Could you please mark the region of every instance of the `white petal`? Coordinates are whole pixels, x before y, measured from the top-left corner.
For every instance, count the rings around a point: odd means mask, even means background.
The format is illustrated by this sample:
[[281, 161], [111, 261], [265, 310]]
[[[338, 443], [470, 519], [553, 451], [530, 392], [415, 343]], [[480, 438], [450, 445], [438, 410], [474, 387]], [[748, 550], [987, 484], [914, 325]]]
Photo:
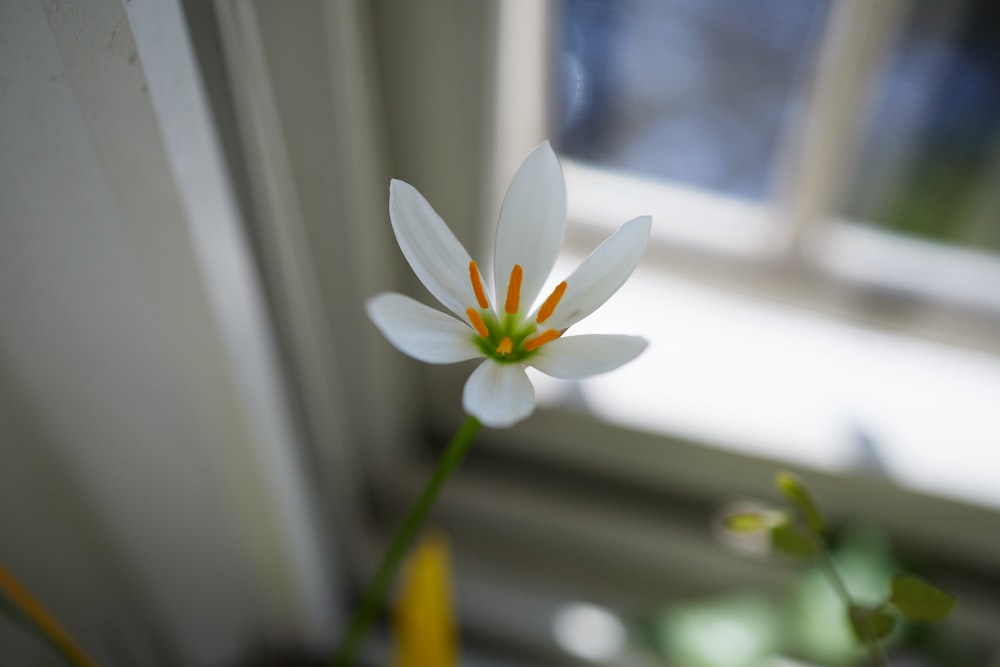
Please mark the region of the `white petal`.
[[440, 364], [457, 362], [483, 356], [474, 341], [476, 334], [470, 326], [442, 312], [429, 307], [401, 294], [382, 293], [366, 301], [366, 309], [372, 321], [389, 341], [402, 352], [423, 362]]
[[401, 250], [416, 275], [435, 298], [460, 317], [464, 317], [465, 310], [476, 305], [475, 295], [469, 276], [470, 256], [445, 223], [418, 191], [407, 183], [393, 179], [390, 185], [390, 216], [393, 230]]
[[520, 303], [522, 311], [528, 312], [554, 265], [562, 244], [566, 223], [566, 195], [564, 178], [559, 161], [548, 142], [544, 142], [532, 151], [520, 166], [508, 189], [502, 206], [496, 234], [494, 264], [496, 299], [498, 305], [504, 303], [512, 269], [515, 264], [520, 264], [523, 270]]
[[600, 306], [621, 287], [632, 273], [648, 243], [651, 221], [650, 216], [642, 216], [628, 222], [602, 244], [566, 279], [567, 289], [551, 317], [543, 325], [548, 328], [562, 330], [586, 317]]
[[571, 336], [557, 339], [543, 346], [535, 357], [531, 359], [530, 364], [539, 370], [551, 376], [566, 380], [577, 380], [613, 370], [637, 357], [648, 345], [647, 341], [641, 337], [620, 335], [594, 335]]
[[504, 428], [509, 427], [529, 416], [534, 411], [535, 401], [534, 390], [523, 368], [518, 364], [501, 364], [488, 359], [474, 371], [466, 382], [463, 393], [463, 406], [466, 412], [480, 420], [483, 424], [492, 428]]

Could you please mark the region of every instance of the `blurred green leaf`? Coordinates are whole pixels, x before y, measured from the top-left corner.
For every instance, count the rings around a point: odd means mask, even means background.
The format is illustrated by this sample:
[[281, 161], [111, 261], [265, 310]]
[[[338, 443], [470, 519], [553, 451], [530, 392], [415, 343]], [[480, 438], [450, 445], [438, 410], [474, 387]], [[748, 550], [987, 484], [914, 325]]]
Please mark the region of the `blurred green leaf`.
[[801, 512], [809, 528], [819, 534], [824, 532], [826, 523], [819, 509], [802, 481], [792, 473], [783, 470], [778, 472], [775, 481], [778, 489], [792, 505]]
[[892, 594], [890, 600], [906, 618], [911, 620], [932, 622], [943, 620], [951, 613], [957, 602], [957, 598], [925, 581], [916, 577], [905, 575], [894, 577], [892, 584]]
[[851, 626], [856, 638], [862, 643], [870, 639], [881, 639], [890, 633], [896, 625], [896, 618], [890, 614], [877, 608], [871, 609], [853, 605], [848, 609]]
[[747, 533], [760, 532], [769, 530], [781, 520], [774, 512], [762, 511], [740, 511], [727, 515], [723, 520], [723, 525], [729, 530], [736, 533]]
[[774, 551], [790, 556], [801, 558], [815, 557], [817, 550], [812, 541], [796, 527], [787, 521], [771, 527], [771, 546]]

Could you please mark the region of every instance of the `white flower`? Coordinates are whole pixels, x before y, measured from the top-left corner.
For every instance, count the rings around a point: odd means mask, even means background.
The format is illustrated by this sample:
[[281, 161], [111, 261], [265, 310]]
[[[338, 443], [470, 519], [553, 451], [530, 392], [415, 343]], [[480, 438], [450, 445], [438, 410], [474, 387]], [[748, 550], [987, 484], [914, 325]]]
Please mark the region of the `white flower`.
[[405, 354], [424, 362], [441, 364], [486, 358], [467, 380], [463, 394], [463, 408], [490, 428], [508, 427], [531, 415], [535, 404], [534, 390], [523, 366], [530, 365], [555, 378], [577, 380], [615, 369], [639, 355], [648, 343], [640, 337], [619, 335], [562, 336], [568, 328], [600, 307], [629, 278], [648, 242], [651, 220], [648, 215], [630, 220], [600, 246], [535, 309], [531, 309], [558, 256], [566, 223], [566, 199], [564, 178], [556, 156], [547, 141], [531, 152], [515, 174], [502, 205], [496, 236], [494, 257], [495, 295], [485, 288], [479, 267], [425, 199], [412, 186], [394, 179], [390, 187], [390, 217], [396, 239], [411, 268], [429, 291], [454, 317], [397, 293], [382, 293], [366, 302], [368, 315], [391, 343]]

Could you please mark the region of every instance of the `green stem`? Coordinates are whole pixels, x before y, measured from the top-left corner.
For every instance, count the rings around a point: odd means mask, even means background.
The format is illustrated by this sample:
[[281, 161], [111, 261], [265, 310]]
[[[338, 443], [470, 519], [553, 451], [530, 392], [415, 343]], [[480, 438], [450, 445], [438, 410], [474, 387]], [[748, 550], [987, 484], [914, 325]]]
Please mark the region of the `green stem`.
[[[854, 609], [856, 606], [842, 578], [837, 571], [831, 558], [821, 538], [818, 550], [820, 566], [848, 609]], [[862, 627], [865, 643], [875, 665], [879, 667], [890, 667], [888, 660], [877, 638], [870, 635], [868, 627]]]
[[397, 530], [373, 578], [369, 584], [361, 603], [355, 612], [345, 636], [331, 663], [332, 667], [350, 667], [354, 665], [365, 638], [376, 617], [380, 606], [399, 566], [445, 482], [461, 462], [481, 427], [481, 423], [474, 417], [469, 416], [449, 443], [425, 488]]
[[825, 548], [825, 544], [821, 544], [818, 549], [819, 557], [819, 561], [822, 569], [846, 605], [853, 605], [853, 600], [845, 583], [836, 570], [831, 557]]

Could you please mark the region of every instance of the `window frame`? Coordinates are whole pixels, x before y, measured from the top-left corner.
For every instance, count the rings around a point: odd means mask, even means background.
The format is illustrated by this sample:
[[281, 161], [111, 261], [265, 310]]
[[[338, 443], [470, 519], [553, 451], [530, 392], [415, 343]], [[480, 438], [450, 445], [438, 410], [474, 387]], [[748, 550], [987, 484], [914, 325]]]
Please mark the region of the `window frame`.
[[[644, 434], [604, 424], [587, 416], [543, 409], [513, 430], [483, 432], [465, 465], [444, 491], [431, 521], [448, 528], [455, 546], [460, 616], [471, 637], [543, 658], [546, 664], [575, 664], [557, 648], [545, 624], [560, 603], [581, 597], [636, 611], [682, 595], [722, 590], [726, 583], [753, 582], [774, 591], [787, 584], [790, 573], [779, 566], [731, 555], [711, 538], [711, 517], [721, 504], [738, 496], [773, 497], [770, 480], [779, 463], [711, 448], [710, 444]], [[261, 54], [245, 59], [245, 36], [268, 27], [252, 20], [255, 4], [217, 0], [237, 102], [237, 117], [267, 108], [265, 119], [244, 119], [243, 140], [258, 197], [254, 209], [273, 244], [290, 250], [261, 258], [277, 313], [290, 321], [282, 336], [294, 369], [306, 423], [320, 463], [317, 475], [335, 514], [338, 542], [349, 554], [348, 568], [356, 586], [370, 574], [396, 522], [418, 493], [445, 442], [461, 419], [460, 395], [469, 367], [421, 367], [360, 326], [325, 332], [315, 313], [360, 313], [362, 301], [384, 287], [377, 277], [400, 269], [394, 283], [413, 295], [424, 294], [397, 252], [386, 224], [358, 225], [342, 261], [365, 277], [349, 293], [327, 299], [308, 258], [316, 223], [295, 212], [303, 195], [292, 186], [293, 161], [274, 91], [253, 83], [277, 75]], [[420, 4], [374, 3], [365, 12], [360, 2], [321, 2], [333, 91], [373, 106], [333, 120], [330, 131], [352, 148], [339, 159], [375, 155], [363, 180], [385, 184], [390, 174], [416, 185], [470, 249], [488, 247], [493, 228], [476, 223], [495, 220], [502, 194], [521, 157], [546, 135], [548, 109], [524, 100], [544, 101], [549, 73], [537, 68], [520, 77], [507, 56], [549, 53], [553, 4], [522, 0], [460, 6], [435, 0]], [[867, 517], [885, 525], [903, 548], [928, 556], [941, 568], [997, 576], [1000, 541], [990, 530], [1000, 518], [997, 512], [900, 489], [869, 477], [802, 471], [834, 518]], [[691, 276], [733, 286], [752, 274], [768, 293], [792, 267], [799, 271], [814, 228], [803, 222], [771, 247], [795, 251], [772, 272], [725, 254], [699, 252], [707, 270], [686, 264]], [[857, 38], [847, 26], [874, 22], [850, 67], [862, 73], [882, 54], [902, 0], [836, 3], [839, 19], [828, 40]], [[832, 203], [824, 175], [850, 168], [836, 141], [819, 164], [810, 161], [816, 146], [796, 135], [789, 137], [786, 151], [813, 166], [800, 174], [815, 181], [808, 198], [783, 203], [788, 220], [816, 220]], [[387, 222], [383, 192], [345, 189], [339, 215]], [[366, 408], [349, 416], [347, 433], [322, 418], [324, 408], [350, 389]], [[990, 621], [1000, 622], [1000, 609], [982, 599], [972, 576], [957, 594]], [[349, 348], [376, 370], [359, 381], [327, 354]], [[857, 109], [846, 102], [832, 119], [846, 133], [858, 123]], [[845, 70], [837, 87], [813, 93], [817, 98], [864, 87]], [[802, 304], [829, 289], [828, 278], [816, 277], [796, 299]], [[338, 28], [359, 18], [368, 31], [353, 45]], [[663, 243], [652, 251], [681, 261], [688, 249]], [[380, 109], [386, 114], [355, 136], [360, 116]], [[296, 344], [295, 328], [314, 338], [303, 352]], [[970, 619], [964, 632], [989, 637]], [[414, 77], [433, 94], [417, 96]], [[334, 157], [331, 169], [350, 170]], [[635, 588], [639, 572], [648, 585]]]
[[[484, 433], [476, 447], [484, 463], [470, 463], [442, 498], [439, 514], [467, 551], [479, 559], [466, 578], [476, 581], [478, 565], [493, 575], [505, 566], [486, 549], [476, 523], [484, 520], [504, 535], [515, 535], [523, 544], [504, 553], [507, 559], [558, 559], [554, 554], [611, 547], [616, 563], [601, 572], [611, 581], [630, 581], [630, 571], [646, 572], [647, 591], [631, 590], [628, 602], [619, 599], [610, 587], [587, 581], [586, 570], [567, 565], [550, 588], [627, 607], [654, 603], [658, 594], [689, 591], [684, 582], [702, 569], [704, 591], [721, 581], [755, 583], [772, 592], [787, 584], [787, 572], [777, 573], [757, 561], [733, 559], [711, 537], [711, 510], [737, 498], [774, 499], [773, 476], [779, 466], [802, 474], [836, 522], [858, 517], [883, 525], [902, 554], [915, 555], [955, 586], [964, 608], [953, 621], [960, 634], [984, 642], [992, 639], [988, 629], [1000, 621], [1000, 607], [981, 591], [1000, 574], [999, 511], [896, 486], [862, 472], [829, 473], [715, 448], [711, 443], [647, 434], [612, 426], [587, 415], [544, 409], [510, 431]], [[834, 3], [826, 25], [805, 116], [786, 135], [780, 193], [773, 209], [760, 211], [780, 221], [777, 229], [760, 225], [755, 253], [741, 253], [678, 240], [654, 241], [648, 252], [670, 264], [670, 273], [824, 312], [835, 317], [895, 328], [912, 335], [998, 354], [1000, 311], [990, 311], [990, 294], [964, 303], [952, 293], [919, 292], [934, 304], [937, 315], [909, 325], [878, 318], [872, 306], [900, 298], [900, 286], [888, 275], [857, 275], [837, 268], [845, 244], [821, 253], [822, 240], [838, 234], [840, 243], [893, 244], [887, 234], [857, 227], [832, 215], [841, 185], [854, 167], [852, 149], [864, 121], [865, 99], [900, 29], [910, 0]], [[539, 78], [529, 77], [518, 91], [511, 76], [498, 88], [496, 118], [524, 112], [510, 103], [539, 95]], [[605, 222], [587, 218], [595, 208], [570, 202], [570, 222], [588, 244], [606, 235]], [[499, 166], [492, 173], [493, 206], [483, 219], [495, 220], [501, 193], [513, 171], [510, 150], [495, 149]], [[457, 400], [468, 370], [431, 368], [425, 371], [427, 386], [440, 387]], [[615, 504], [613, 491], [597, 518], [577, 509], [589, 501], [588, 485], [607, 483], [630, 501]], [[430, 448], [421, 468], [398, 471], [405, 487], [391, 493], [400, 509], [434, 459]], [[443, 438], [461, 416], [456, 405], [428, 405], [436, 433]], [[526, 150], [540, 139], [536, 125], [526, 122], [524, 136], [510, 137], [511, 127], [498, 120], [494, 136]], [[524, 45], [525, 34], [548, 40], [549, 32], [532, 28], [517, 33], [517, 45], [532, 53], [547, 53], [546, 45]], [[576, 476], [576, 490], [550, 494], [544, 487], [554, 468], [553, 480]], [[550, 24], [554, 16], [545, 10], [520, 7], [520, 21]], [[493, 466], [520, 474], [543, 471], [537, 484], [513, 483]], [[585, 174], [597, 179], [609, 176], [567, 161], [569, 179]], [[497, 38], [499, 62], [515, 41], [505, 38], [502, 20]], [[551, 642], [522, 632], [537, 641], [533, 648], [554, 659]], [[463, 604], [485, 618], [495, 617], [470, 598]], [[731, 203], [720, 197], [715, 203], [724, 217]], [[626, 487], [644, 498], [634, 504]], [[871, 296], [867, 299], [844, 298], [845, 294]], [[651, 512], [661, 512], [662, 522], [651, 519]], [[942, 267], [956, 259], [943, 256]]]
[[[960, 287], [938, 289], [923, 285], [913, 293], [930, 302], [939, 315], [906, 325], [875, 316], [871, 303], [884, 304], [906, 290], [894, 275], [873, 273], [861, 276], [837, 265], [844, 254], [866, 243], [901, 263], [930, 262], [950, 272], [967, 259], [982, 260], [981, 253], [907, 240], [895, 247], [890, 235], [836, 219], [832, 213], [840, 184], [855, 166], [851, 149], [866, 118], [865, 100], [900, 30], [911, 0], [888, 0], [872, 3], [855, 2], [833, 3], [821, 44], [819, 62], [812, 77], [810, 99], [802, 122], [789, 128], [785, 142], [784, 174], [776, 206], [779, 234], [765, 221], [771, 207], [698, 192], [698, 203], [724, 223], [735, 214], [758, 207], [758, 224], [740, 240], [743, 247], [712, 247], [701, 239], [671, 238], [669, 230], [661, 236], [656, 228], [648, 253], [670, 273], [746, 293], [821, 311], [835, 317], [889, 327], [914, 336], [1000, 355], [1000, 300], [983, 290], [962, 300]], [[576, 239], [590, 246], [606, 236], [609, 218], [616, 222], [633, 214], [635, 189], [658, 193], [671, 188], [563, 160], [567, 178], [580, 194], [600, 191], [602, 178], [615, 181], [610, 190], [632, 187], [632, 191], [604, 206], [598, 203], [604, 192], [583, 202], [570, 200], [569, 212]], [[498, 22], [498, 68], [509, 52], [548, 53], [550, 45], [524, 45], [525, 35], [548, 41], [554, 13], [543, 7], [522, 5], [517, 8], [517, 21]], [[544, 98], [544, 78], [507, 73], [498, 77], [496, 118], [525, 113], [517, 100]], [[494, 220], [505, 183], [497, 174], [509, 177], [511, 150], [498, 153], [497, 161], [507, 165], [491, 172], [495, 206], [484, 219]], [[528, 131], [505, 144], [533, 145], [540, 125], [520, 122]], [[987, 259], [970, 275], [979, 278], [1000, 276], [1000, 264]], [[430, 369], [430, 374], [452, 384], [452, 392], [462, 383], [465, 373]], [[530, 430], [533, 437], [558, 442], [559, 434], [533, 430], [528, 422], [516, 430]], [[718, 491], [742, 487], [742, 478], [717, 479]], [[512, 127], [498, 119], [494, 136], [500, 144]], [[596, 455], [596, 469], [615, 469], [616, 461]], [[816, 250], [817, 238], [833, 238], [827, 251]], [[628, 473], [642, 478], [648, 471], [641, 463]], [[554, 116], [543, 107], [535, 107], [541, 119]], [[669, 193], [663, 199], [667, 206], [679, 200]], [[861, 509], [850, 504], [851, 493], [844, 494], [847, 509]], [[844, 293], [872, 297], [868, 299], [842, 298]], [[573, 458], [573, 446], [560, 454]], [[616, 203], [626, 214], [615, 215]], [[994, 509], [984, 509], [988, 514], [1000, 516]]]

